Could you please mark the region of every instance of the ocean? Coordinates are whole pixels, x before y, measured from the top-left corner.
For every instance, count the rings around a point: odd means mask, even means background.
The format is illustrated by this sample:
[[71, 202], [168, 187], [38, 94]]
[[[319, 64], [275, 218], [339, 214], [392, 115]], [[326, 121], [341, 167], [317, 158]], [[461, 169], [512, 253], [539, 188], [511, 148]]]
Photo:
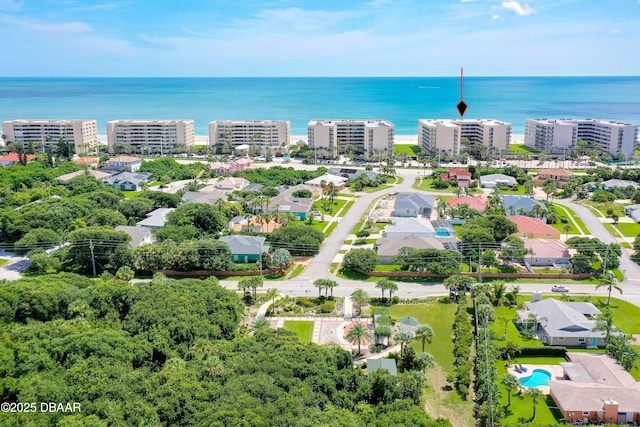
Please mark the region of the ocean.
[[[460, 101], [460, 83], [458, 77], [354, 78], [0, 78], [0, 121], [19, 119], [97, 119], [99, 134], [106, 134], [106, 121], [120, 119], [194, 119], [197, 135], [207, 135], [209, 120], [246, 120], [269, 119], [291, 121], [291, 135], [307, 135], [307, 121], [314, 119], [386, 119], [394, 123], [396, 135], [416, 135], [419, 118], [459, 118], [455, 105]], [[464, 77], [464, 100], [469, 106], [464, 118], [491, 118], [512, 123], [513, 134], [524, 133], [525, 120], [529, 118], [601, 118], [640, 124], [640, 77]]]

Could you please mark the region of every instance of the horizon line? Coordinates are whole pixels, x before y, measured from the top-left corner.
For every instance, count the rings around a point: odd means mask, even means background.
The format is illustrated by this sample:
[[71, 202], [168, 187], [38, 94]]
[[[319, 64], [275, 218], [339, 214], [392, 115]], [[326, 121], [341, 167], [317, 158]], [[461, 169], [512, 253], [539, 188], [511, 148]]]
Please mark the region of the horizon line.
[[[172, 78], [197, 79], [212, 79], [216, 78], [223, 79], [276, 79], [299, 78], [327, 79], [344, 78], [369, 78], [373, 79], [386, 78], [446, 78], [459, 79], [460, 75], [418, 75], [398, 76], [391, 75], [369, 76], [267, 76], [156, 76], [134, 75], [110, 76], [8, 76], [4, 76], [0, 75], [0, 79], [18, 79], [22, 78], [29, 79], [97, 79], [116, 78], [120, 79], [135, 78], [161, 79]], [[639, 78], [640, 75], [465, 75], [465, 78], [587, 78], [591, 77], [600, 78], [610, 78], [614, 77], [627, 78]]]

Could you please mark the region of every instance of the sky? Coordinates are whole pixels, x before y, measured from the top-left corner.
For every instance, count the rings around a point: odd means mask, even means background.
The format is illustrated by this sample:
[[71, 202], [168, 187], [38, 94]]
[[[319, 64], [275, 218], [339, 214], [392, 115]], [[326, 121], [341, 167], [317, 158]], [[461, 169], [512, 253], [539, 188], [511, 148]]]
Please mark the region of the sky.
[[311, 0], [154, 0], [0, 0], [0, 77], [65, 76], [109, 77], [114, 76], [202, 77], [307, 76], [451, 76], [462, 66], [468, 76], [511, 76], [638, 75], [640, 68], [639, 42], [640, 0]]

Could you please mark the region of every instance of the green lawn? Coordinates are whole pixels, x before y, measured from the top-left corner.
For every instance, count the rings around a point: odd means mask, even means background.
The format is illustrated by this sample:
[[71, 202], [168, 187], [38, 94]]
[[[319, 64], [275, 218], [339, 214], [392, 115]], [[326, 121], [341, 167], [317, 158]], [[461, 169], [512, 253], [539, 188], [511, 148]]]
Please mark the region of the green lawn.
[[623, 223], [619, 223], [616, 225], [612, 225], [615, 227], [626, 237], [636, 237], [639, 233], [640, 235], [640, 224], [636, 223], [629, 223], [625, 222]]
[[137, 196], [142, 192], [140, 191], [124, 191], [122, 192], [125, 198], [133, 198]]
[[328, 237], [338, 225], [338, 222], [332, 222], [326, 230], [326, 231], [323, 232], [325, 237]]
[[400, 271], [400, 266], [398, 265], [388, 264], [390, 265], [380, 265], [382, 264], [376, 265], [375, 270], [376, 271]]
[[405, 144], [394, 144], [393, 151], [395, 156], [407, 155], [408, 156], [414, 156], [421, 152], [421, 148], [417, 145]]
[[[342, 210], [339, 215], [340, 217], [344, 217], [349, 210], [354, 204], [354, 201], [350, 200], [348, 201], [346, 201], [346, 202], [343, 206]], [[337, 214], [337, 211], [336, 212]]]
[[304, 221], [301, 220], [297, 220], [295, 221], [290, 221], [290, 225], [304, 225], [312, 227], [321, 232], [323, 232], [324, 229], [328, 223], [328, 221], [320, 221], [314, 220], [312, 224], [310, 226], [305, 219]]
[[509, 154], [514, 155], [535, 154], [539, 154], [540, 152], [534, 149], [529, 147], [522, 144], [510, 144], [509, 149], [510, 147]]
[[454, 193], [457, 188], [451, 186], [445, 189], [437, 189], [432, 186], [433, 180], [432, 178], [424, 179], [416, 178], [416, 182], [414, 183], [413, 188], [427, 191], [436, 192], [443, 192]]
[[[405, 305], [394, 305], [389, 308], [389, 313], [393, 319], [397, 320], [406, 316], [413, 316], [422, 324], [429, 324], [435, 333], [431, 344], [427, 343], [424, 350], [434, 356], [434, 360], [448, 372], [453, 371], [453, 359], [452, 354], [453, 350], [452, 333], [452, 328], [457, 305], [448, 301], [446, 297], [430, 303]], [[417, 354], [422, 351], [421, 341], [415, 340], [412, 345]]]
[[[557, 210], [562, 212], [565, 211], [569, 213], [569, 214], [577, 224], [582, 230], [585, 234], [590, 234], [590, 231], [586, 226], [580, 217], [570, 208], [565, 206], [561, 206], [561, 208]], [[557, 207], [557, 205], [556, 205], [551, 204], [555, 207]]]
[[296, 265], [293, 271], [289, 277], [287, 278], [292, 279], [296, 277], [304, 270], [305, 266], [302, 264], [296, 264]]
[[1, 266], [9, 262], [9, 260], [8, 259], [0, 258], [0, 266]]
[[292, 321], [288, 320], [284, 322], [284, 330], [295, 332], [301, 342], [310, 343], [312, 338], [314, 325], [314, 321]]
[[519, 186], [508, 187], [503, 189], [503, 195], [527, 195], [527, 193], [524, 185], [517, 185]]
[[344, 206], [347, 201], [340, 199], [334, 199], [333, 204], [328, 199], [320, 201], [313, 202], [313, 209], [319, 211], [323, 214], [333, 216]]
[[615, 202], [600, 203], [596, 203], [590, 200], [587, 200], [582, 202], [600, 211], [604, 216], [608, 215], [607, 212], [608, 209], [612, 209], [614, 213], [621, 217], [625, 217], [624, 206], [623, 204]]

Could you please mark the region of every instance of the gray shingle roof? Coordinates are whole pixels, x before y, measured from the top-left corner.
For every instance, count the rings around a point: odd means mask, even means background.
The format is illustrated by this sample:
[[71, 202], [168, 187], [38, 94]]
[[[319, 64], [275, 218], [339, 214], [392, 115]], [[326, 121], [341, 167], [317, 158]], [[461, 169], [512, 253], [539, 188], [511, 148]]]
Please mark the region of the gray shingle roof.
[[504, 195], [503, 198], [503, 202], [505, 209], [510, 207], [517, 212], [521, 208], [526, 212], [530, 212], [533, 210], [533, 206], [537, 205], [546, 210], [546, 206], [541, 202], [536, 200], [529, 197], [524, 196]]
[[541, 320], [540, 325], [549, 336], [554, 337], [595, 337], [602, 338], [606, 336], [605, 331], [592, 331], [596, 324], [594, 317], [601, 312], [591, 303], [585, 303], [563, 302], [553, 298], [550, 298], [535, 302], [525, 302], [528, 310], [519, 312], [521, 319], [526, 319], [529, 312], [536, 313]]
[[152, 233], [152, 229], [142, 226], [116, 226], [115, 230], [124, 232], [128, 234], [131, 238], [129, 245], [131, 248], [135, 248], [141, 245], [144, 240], [149, 237]]
[[264, 245], [266, 238], [261, 236], [232, 235], [219, 237], [219, 241], [227, 243], [230, 246], [232, 254], [237, 255], [241, 254], [246, 255], [257, 255], [262, 253], [268, 251], [269, 247]]
[[378, 369], [386, 369], [392, 375], [397, 376], [397, 370], [396, 363], [394, 359], [387, 359], [382, 358], [378, 359], [367, 359], [367, 368], [368, 374]]
[[435, 200], [433, 196], [426, 195], [419, 193], [399, 193], [396, 200], [394, 208], [399, 211], [406, 210], [421, 209], [425, 207], [428, 207], [432, 209], [435, 205]]
[[146, 172], [121, 172], [121, 173], [107, 177], [102, 180], [109, 185], [114, 185], [129, 182], [138, 186], [140, 183], [148, 181], [153, 174]]

